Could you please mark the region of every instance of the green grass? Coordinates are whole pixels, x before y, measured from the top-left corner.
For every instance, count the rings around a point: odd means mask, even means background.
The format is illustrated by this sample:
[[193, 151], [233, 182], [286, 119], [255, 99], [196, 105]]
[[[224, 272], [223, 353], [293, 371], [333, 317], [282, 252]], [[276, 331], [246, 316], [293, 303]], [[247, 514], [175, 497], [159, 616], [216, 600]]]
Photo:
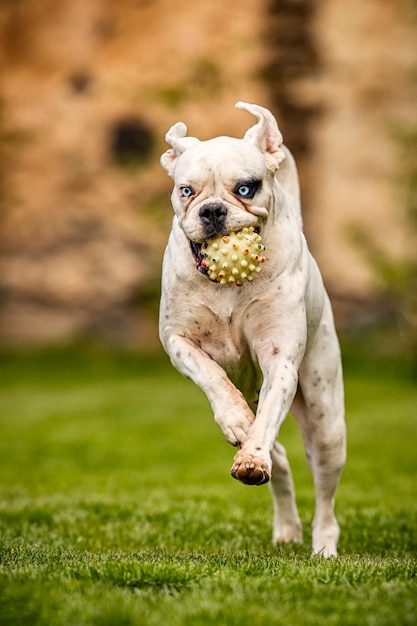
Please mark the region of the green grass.
[[192, 383], [181, 378], [163, 357], [110, 352], [96, 347], [25, 353], [4, 352], [0, 356], [0, 535], [0, 625], [62, 626], [150, 625], [349, 625], [389, 626], [417, 624], [416, 550], [417, 507], [415, 478], [417, 386], [401, 368], [347, 358], [346, 379], [349, 443], [348, 463], [338, 492], [337, 511], [342, 530], [339, 558], [328, 561], [310, 557], [311, 525], [314, 504], [313, 489], [297, 427], [291, 418], [285, 423], [281, 438], [292, 462], [300, 512], [305, 527], [305, 545], [273, 548], [270, 541], [271, 504], [267, 487], [245, 487], [228, 477], [233, 454], [214, 424], [206, 398]]

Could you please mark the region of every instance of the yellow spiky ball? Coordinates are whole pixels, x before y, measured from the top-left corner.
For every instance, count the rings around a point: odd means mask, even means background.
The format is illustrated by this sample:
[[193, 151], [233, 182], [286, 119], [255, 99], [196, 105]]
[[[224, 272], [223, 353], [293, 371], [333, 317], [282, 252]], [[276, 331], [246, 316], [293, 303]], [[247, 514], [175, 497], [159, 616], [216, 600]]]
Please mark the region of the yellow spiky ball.
[[264, 255], [265, 249], [260, 235], [255, 232], [253, 227], [244, 227], [240, 232], [232, 232], [225, 236], [220, 236], [208, 240], [202, 251], [204, 258], [202, 265], [207, 268], [209, 279], [229, 287], [233, 285], [242, 286], [245, 281], [251, 282], [257, 274], [261, 273], [262, 265], [266, 259]]

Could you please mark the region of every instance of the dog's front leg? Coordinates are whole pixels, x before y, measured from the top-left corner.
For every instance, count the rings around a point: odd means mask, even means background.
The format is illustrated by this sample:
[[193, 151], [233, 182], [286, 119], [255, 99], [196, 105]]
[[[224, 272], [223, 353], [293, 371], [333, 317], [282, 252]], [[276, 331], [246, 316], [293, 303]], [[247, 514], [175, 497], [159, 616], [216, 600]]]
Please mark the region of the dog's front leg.
[[271, 476], [271, 452], [281, 426], [290, 409], [297, 390], [298, 376], [298, 367], [301, 356], [296, 349], [288, 349], [285, 354], [274, 354], [277, 350], [273, 345], [269, 346], [264, 345], [258, 351], [258, 359], [264, 378], [263, 384], [260, 392], [256, 418], [249, 431], [245, 443], [236, 455], [231, 471], [233, 477], [248, 485], [258, 485], [268, 482]]
[[212, 358], [190, 339], [180, 335], [171, 335], [166, 343], [166, 348], [174, 367], [184, 375], [189, 378], [205, 392], [213, 411], [215, 420], [227, 441], [234, 446], [241, 447], [245, 442], [249, 429], [255, 418], [243, 395], [233, 384], [225, 372]]

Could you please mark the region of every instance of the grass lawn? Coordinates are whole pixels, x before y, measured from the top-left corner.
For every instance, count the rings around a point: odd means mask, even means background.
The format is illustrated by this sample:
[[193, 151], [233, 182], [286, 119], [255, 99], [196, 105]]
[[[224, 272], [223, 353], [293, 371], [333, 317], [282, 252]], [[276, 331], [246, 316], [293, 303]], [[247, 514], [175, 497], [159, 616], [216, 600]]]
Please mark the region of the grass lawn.
[[91, 347], [16, 354], [4, 352], [0, 356], [0, 517], [1, 539], [0, 566], [0, 624], [10, 626], [159, 625], [351, 625], [388, 626], [417, 624], [416, 548], [417, 508], [416, 492], [417, 384], [393, 367], [348, 358], [345, 369], [349, 443], [348, 463], [338, 492], [337, 511], [342, 530], [339, 558], [326, 561], [310, 556], [313, 489], [296, 424], [291, 418], [285, 423], [281, 437], [292, 463], [300, 512], [305, 531], [305, 545], [273, 548], [270, 542], [271, 504], [267, 487], [245, 487], [228, 476], [234, 452], [224, 441], [213, 421], [206, 398], [191, 382], [179, 377], [164, 357], [117, 353]]

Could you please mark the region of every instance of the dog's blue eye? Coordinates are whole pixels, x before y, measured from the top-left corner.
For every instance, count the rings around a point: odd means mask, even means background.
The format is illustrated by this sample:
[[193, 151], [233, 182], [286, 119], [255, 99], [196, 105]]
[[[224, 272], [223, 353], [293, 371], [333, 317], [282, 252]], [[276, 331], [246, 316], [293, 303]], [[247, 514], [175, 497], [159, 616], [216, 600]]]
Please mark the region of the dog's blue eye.
[[234, 193], [242, 198], [252, 199], [255, 195], [259, 189], [261, 185], [261, 180], [250, 180], [252, 181], [241, 182], [237, 184], [235, 188]]
[[194, 195], [194, 192], [192, 188], [187, 186], [184, 186], [180, 188], [180, 192], [182, 196], [183, 197], [188, 198]]

